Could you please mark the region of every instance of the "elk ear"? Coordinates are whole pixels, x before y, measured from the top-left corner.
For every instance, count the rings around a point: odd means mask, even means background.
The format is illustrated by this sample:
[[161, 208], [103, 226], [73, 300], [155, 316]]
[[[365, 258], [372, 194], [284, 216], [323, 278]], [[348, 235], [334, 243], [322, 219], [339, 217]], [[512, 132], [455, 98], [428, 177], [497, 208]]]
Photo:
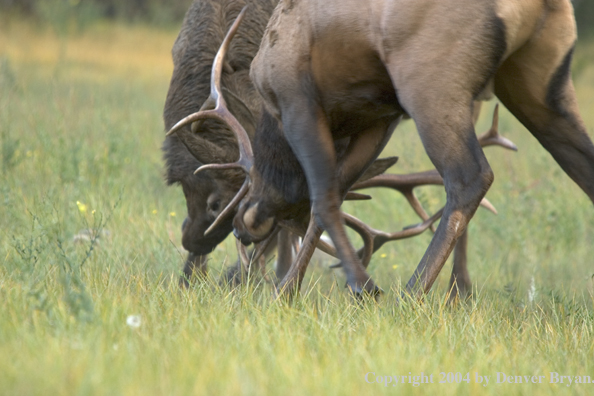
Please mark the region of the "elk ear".
[[[177, 136], [187, 149], [197, 160], [203, 164], [216, 163], [226, 163], [234, 160], [234, 156], [238, 156], [238, 151], [237, 147], [230, 144], [226, 144], [222, 147], [200, 136], [200, 133], [192, 133], [187, 127], [178, 132]], [[224, 147], [229, 146], [227, 150]]]
[[384, 173], [388, 169], [392, 166], [398, 161], [398, 157], [388, 157], [386, 158], [378, 159], [374, 161], [364, 173], [356, 182], [362, 182]]
[[176, 136], [172, 136], [167, 138], [166, 138], [162, 146], [163, 156], [166, 166], [166, 171], [165, 175], [168, 186], [177, 183], [178, 183], [193, 173], [197, 168], [203, 164], [185, 148], [181, 140]]

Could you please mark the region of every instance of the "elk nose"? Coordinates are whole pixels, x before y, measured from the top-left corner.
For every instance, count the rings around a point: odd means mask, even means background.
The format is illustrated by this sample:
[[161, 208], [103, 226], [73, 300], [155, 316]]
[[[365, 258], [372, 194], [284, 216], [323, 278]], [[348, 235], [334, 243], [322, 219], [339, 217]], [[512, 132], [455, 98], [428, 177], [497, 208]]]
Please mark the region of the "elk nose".
[[251, 238], [248, 233], [243, 233], [236, 228], [234, 228], [233, 231], [234, 236], [244, 245], [247, 246], [251, 244], [252, 242]]

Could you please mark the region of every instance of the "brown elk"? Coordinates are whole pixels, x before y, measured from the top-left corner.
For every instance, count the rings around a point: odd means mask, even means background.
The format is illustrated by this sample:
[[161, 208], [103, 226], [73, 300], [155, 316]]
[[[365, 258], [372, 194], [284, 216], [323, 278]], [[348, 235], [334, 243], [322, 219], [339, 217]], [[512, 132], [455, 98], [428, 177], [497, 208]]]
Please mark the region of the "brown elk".
[[[443, 179], [447, 197], [442, 219], [428, 248], [407, 285], [408, 292], [417, 295], [428, 291], [491, 184], [494, 176], [475, 134], [472, 119], [473, 101], [495, 94], [517, 119], [525, 125], [564, 170], [590, 198], [594, 201], [594, 148], [578, 111], [573, 85], [570, 78], [570, 64], [576, 37], [575, 21], [570, 0], [393, 0], [389, 1], [331, 0], [283, 0], [275, 10], [257, 55], [252, 63], [251, 76], [266, 105], [254, 142], [254, 165], [250, 170], [251, 187], [234, 220], [235, 234], [245, 242], [262, 240], [271, 232], [275, 223], [294, 215], [296, 209], [311, 199], [312, 215], [304, 243], [305, 247], [315, 246], [323, 229], [329, 233], [345, 270], [348, 285], [353, 292], [376, 294], [378, 290], [366, 271], [346, 235], [340, 205], [346, 193], [383, 149], [400, 119], [407, 114], [414, 120], [427, 153]], [[287, 287], [298, 286], [307, 260], [298, 258], [281, 285]], [[347, 149], [337, 152], [338, 143], [348, 138]]]

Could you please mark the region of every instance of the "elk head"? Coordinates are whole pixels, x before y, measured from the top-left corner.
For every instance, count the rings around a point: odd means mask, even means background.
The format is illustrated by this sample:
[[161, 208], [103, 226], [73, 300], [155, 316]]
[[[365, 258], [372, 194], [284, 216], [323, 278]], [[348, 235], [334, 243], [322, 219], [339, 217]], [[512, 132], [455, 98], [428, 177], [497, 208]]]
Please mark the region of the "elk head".
[[[196, 254], [209, 254], [232, 230], [232, 216], [227, 216], [207, 233], [214, 221], [231, 201], [244, 182], [244, 172], [238, 169], [222, 169], [210, 170], [194, 174], [195, 170], [206, 164], [220, 164], [229, 162], [238, 156], [239, 151], [236, 139], [226, 124], [216, 120], [208, 119], [196, 121], [182, 128], [174, 135], [170, 135], [166, 138], [163, 148], [167, 165], [167, 183], [172, 184], [177, 183], [181, 185], [185, 196], [188, 215], [182, 227], [182, 244], [185, 249]], [[247, 126], [248, 130], [253, 133], [254, 126], [253, 115], [230, 91], [224, 90], [224, 94], [231, 110], [237, 117], [237, 122]], [[210, 109], [210, 97], [201, 109]]]
[[[228, 47], [228, 40], [227, 45], [223, 44], [217, 55], [211, 78], [211, 93], [198, 112], [174, 125], [181, 117], [196, 110], [195, 97], [204, 97], [203, 87], [188, 83], [189, 77], [196, 79], [197, 66], [182, 66], [189, 71], [175, 73], [171, 82], [164, 113], [165, 123], [170, 130], [163, 145], [164, 155], [167, 167], [167, 184], [181, 184], [186, 199], [188, 215], [182, 226], [182, 243], [185, 249], [197, 255], [209, 254], [232, 230], [232, 211], [226, 209], [244, 183], [245, 173], [240, 169], [226, 167], [211, 169], [198, 173], [193, 173], [197, 168], [204, 169], [203, 164], [217, 165], [233, 161], [241, 151], [236, 137], [226, 119], [233, 113], [233, 121], [242, 127], [245, 138], [249, 141], [248, 134], [253, 135], [258, 114], [260, 101], [251, 84], [247, 70], [228, 72], [229, 64], [224, 62], [224, 54]], [[219, 101], [225, 108], [227, 113], [221, 117], [212, 116], [217, 110]], [[207, 113], [206, 117], [191, 117], [203, 113]], [[225, 75], [223, 88], [223, 67], [228, 71]], [[206, 80], [202, 76], [199, 81]]]

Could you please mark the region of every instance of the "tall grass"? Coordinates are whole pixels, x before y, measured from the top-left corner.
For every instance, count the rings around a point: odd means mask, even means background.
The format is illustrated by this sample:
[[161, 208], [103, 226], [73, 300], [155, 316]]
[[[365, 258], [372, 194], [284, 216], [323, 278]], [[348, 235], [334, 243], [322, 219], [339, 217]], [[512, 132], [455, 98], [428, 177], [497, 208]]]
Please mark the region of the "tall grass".
[[[445, 304], [449, 264], [423, 304], [397, 298], [430, 240], [430, 234], [384, 246], [373, 258], [369, 272], [386, 292], [377, 304], [354, 305], [345, 292], [343, 276], [326, 268], [333, 261], [319, 254], [312, 262], [300, 297], [291, 307], [272, 299], [270, 286], [257, 279], [236, 291], [218, 286], [217, 276], [235, 257], [233, 240], [229, 239], [211, 255], [210, 278], [187, 291], [178, 290], [176, 282], [183, 260], [179, 229], [186, 210], [181, 190], [164, 186], [160, 146], [164, 135], [161, 112], [172, 68], [169, 54], [176, 33], [98, 23], [75, 37], [48, 34], [40, 28], [13, 20], [0, 28], [0, 225], [0, 395], [66, 394], [211, 394], [351, 394], [393, 392], [432, 394], [556, 394], [562, 391], [591, 395], [594, 384], [549, 384], [549, 372], [594, 377], [593, 258], [594, 219], [590, 202], [519, 123], [504, 111], [499, 129], [519, 146], [518, 154], [491, 147], [486, 151], [497, 177], [488, 197], [500, 212], [497, 216], [480, 209], [470, 227], [470, 269], [476, 287], [473, 300], [452, 307]], [[381, 229], [396, 229], [417, 221], [404, 200], [389, 191], [373, 192], [374, 202], [349, 203], [345, 209]], [[577, 49], [575, 75], [579, 103], [591, 136], [594, 132], [594, 44], [581, 42]], [[431, 168], [411, 121], [397, 130], [387, 151], [401, 157], [393, 172], [411, 172]], [[365, 374], [369, 380], [391, 375], [433, 374], [434, 384], [384, 386], [366, 383]], [[543, 384], [495, 384], [497, 373], [547, 376]], [[423, 203], [435, 210], [445, 201], [441, 189], [429, 188], [419, 192]], [[441, 373], [469, 373], [470, 383], [439, 383]], [[488, 129], [491, 109], [486, 105], [478, 130]], [[475, 374], [491, 376], [489, 386], [475, 383]]]

